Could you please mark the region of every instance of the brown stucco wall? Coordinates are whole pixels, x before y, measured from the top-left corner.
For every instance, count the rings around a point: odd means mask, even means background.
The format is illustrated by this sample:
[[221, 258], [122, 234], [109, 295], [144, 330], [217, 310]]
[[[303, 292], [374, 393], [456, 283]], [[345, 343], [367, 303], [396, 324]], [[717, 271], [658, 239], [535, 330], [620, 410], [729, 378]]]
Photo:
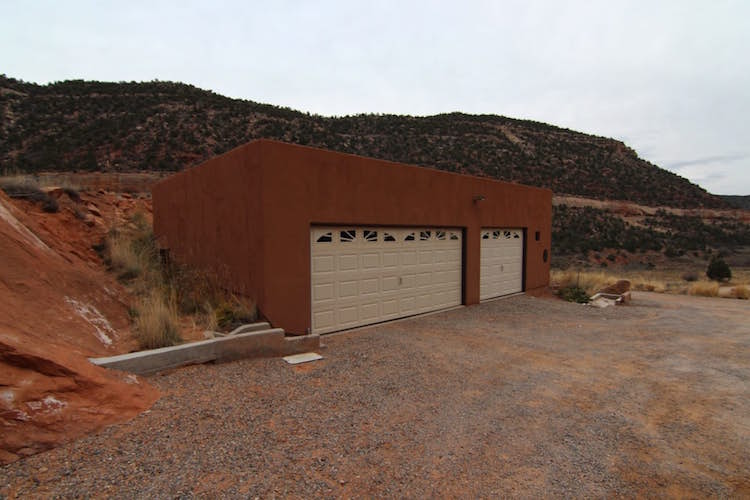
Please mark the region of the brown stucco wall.
[[[542, 261], [543, 250], [550, 248], [552, 191], [513, 184], [265, 140], [250, 143], [161, 182], [153, 189], [155, 233], [177, 256], [202, 266], [223, 266], [230, 272], [224, 275], [234, 288], [257, 300], [259, 309], [272, 324], [293, 333], [305, 333], [310, 326], [310, 226], [317, 224], [456, 227], [464, 229], [464, 303], [475, 304], [479, 299], [480, 228], [485, 227], [520, 227], [526, 229], [525, 249], [526, 261], [524, 288], [528, 290], [548, 286], [549, 264]], [[479, 203], [472, 200], [481, 194], [485, 199]], [[540, 241], [535, 241], [535, 231], [540, 231]]]
[[189, 169], [168, 178], [155, 185], [152, 190], [154, 217], [154, 232], [160, 246], [168, 249], [177, 258], [206, 270], [217, 276], [234, 290], [256, 300], [263, 286], [262, 243], [263, 223], [260, 199], [260, 191], [262, 182], [257, 149], [247, 144], [194, 168]]

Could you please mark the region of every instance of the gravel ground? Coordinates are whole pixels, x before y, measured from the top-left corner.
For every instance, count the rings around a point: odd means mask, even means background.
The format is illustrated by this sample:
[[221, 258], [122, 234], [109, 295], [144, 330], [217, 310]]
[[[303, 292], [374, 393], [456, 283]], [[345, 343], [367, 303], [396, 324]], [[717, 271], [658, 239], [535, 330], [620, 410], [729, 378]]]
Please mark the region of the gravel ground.
[[597, 309], [551, 300], [520, 296], [433, 315], [325, 337], [324, 360], [293, 367], [279, 359], [249, 360], [227, 364], [188, 367], [150, 378], [165, 394], [153, 408], [131, 421], [0, 469], [0, 496], [231, 497], [401, 497], [554, 496], [577, 497], [646, 496], [750, 497], [750, 302], [637, 293], [632, 306]]

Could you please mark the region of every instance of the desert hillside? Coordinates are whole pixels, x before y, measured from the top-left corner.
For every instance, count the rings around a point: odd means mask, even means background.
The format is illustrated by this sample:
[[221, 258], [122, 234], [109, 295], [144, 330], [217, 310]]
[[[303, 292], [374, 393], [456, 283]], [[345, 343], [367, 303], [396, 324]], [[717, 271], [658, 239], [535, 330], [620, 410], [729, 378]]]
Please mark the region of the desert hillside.
[[620, 141], [582, 133], [542, 123], [493, 115], [444, 114], [422, 117], [396, 115], [316, 116], [285, 108], [243, 100], [231, 99], [186, 84], [156, 81], [147, 83], [67, 81], [40, 86], [0, 75], [0, 170], [25, 172], [98, 170], [117, 171], [154, 170], [180, 170], [256, 138], [267, 138], [406, 163], [432, 167], [550, 188], [556, 193], [599, 199], [624, 200], [651, 206], [729, 208], [726, 202], [687, 180], [639, 158], [635, 152]]
[[745, 196], [737, 195], [720, 195], [721, 198], [728, 203], [732, 207], [746, 210], [750, 210], [750, 195], [743, 195]]
[[92, 247], [104, 234], [118, 215], [136, 209], [138, 201], [104, 193], [94, 196], [69, 190], [53, 189], [46, 194], [58, 210], [53, 213], [31, 200], [10, 199], [0, 191], [0, 428], [0, 464], [44, 450], [108, 424], [129, 419], [152, 405], [158, 392], [134, 376], [108, 371], [90, 364], [87, 357], [113, 355], [130, 351], [135, 345], [131, 336], [126, 290], [104, 269]]

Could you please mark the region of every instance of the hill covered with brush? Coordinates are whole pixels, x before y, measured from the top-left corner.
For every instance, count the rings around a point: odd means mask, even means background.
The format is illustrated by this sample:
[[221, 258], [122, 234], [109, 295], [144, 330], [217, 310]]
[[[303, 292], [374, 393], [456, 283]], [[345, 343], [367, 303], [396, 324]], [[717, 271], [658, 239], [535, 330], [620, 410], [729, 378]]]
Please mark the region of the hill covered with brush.
[[0, 170], [27, 172], [63, 170], [180, 170], [254, 139], [266, 138], [412, 164], [512, 181], [551, 189], [556, 193], [601, 199], [626, 200], [653, 206], [726, 208], [728, 203], [685, 179], [639, 158], [635, 152], [620, 141], [586, 134], [537, 122], [494, 115], [443, 114], [423, 117], [372, 114], [340, 117], [324, 117], [251, 101], [232, 99], [188, 85], [168, 82], [114, 83], [75, 80], [39, 85], [1, 76], [0, 81]]

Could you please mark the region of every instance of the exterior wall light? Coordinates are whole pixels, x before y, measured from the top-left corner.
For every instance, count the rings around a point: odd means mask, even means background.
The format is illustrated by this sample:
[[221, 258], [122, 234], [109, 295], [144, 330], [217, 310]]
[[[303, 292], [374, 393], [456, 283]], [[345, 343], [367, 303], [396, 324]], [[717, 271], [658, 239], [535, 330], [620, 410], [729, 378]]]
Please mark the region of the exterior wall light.
[[486, 200], [484, 195], [477, 195], [473, 197], [473, 202], [476, 203]]

